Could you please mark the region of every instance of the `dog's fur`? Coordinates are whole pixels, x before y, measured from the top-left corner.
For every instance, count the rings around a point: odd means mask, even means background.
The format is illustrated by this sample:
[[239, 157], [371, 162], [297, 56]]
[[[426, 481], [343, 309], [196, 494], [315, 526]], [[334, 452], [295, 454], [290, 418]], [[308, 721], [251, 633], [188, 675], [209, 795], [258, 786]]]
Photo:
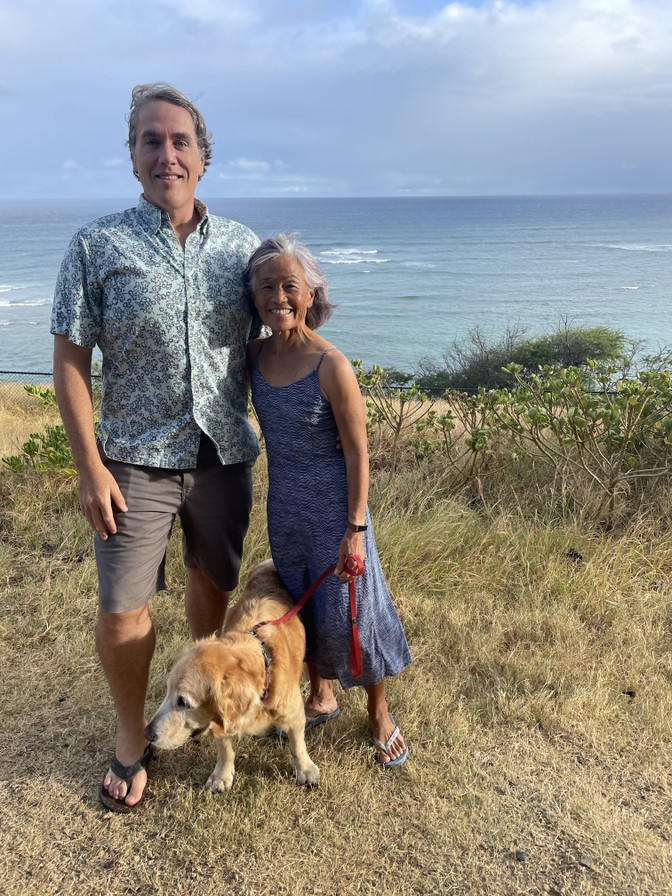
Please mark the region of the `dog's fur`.
[[[233, 736], [264, 734], [274, 725], [287, 732], [298, 784], [317, 785], [320, 771], [307, 754], [305, 742], [305, 711], [300, 686], [305, 648], [305, 631], [298, 615], [279, 625], [265, 625], [259, 629], [258, 638], [248, 633], [255, 624], [280, 618], [294, 605], [281, 584], [271, 560], [252, 568], [241, 597], [228, 613], [222, 635], [200, 640], [187, 647], [169, 674], [165, 699], [144, 730], [146, 738], [160, 749], [175, 749], [193, 737], [210, 732], [217, 741], [217, 764], [205, 785], [210, 790], [216, 792], [231, 788], [234, 776]], [[262, 699], [266, 676], [265, 662], [260, 640], [265, 643], [271, 658], [267, 696]]]

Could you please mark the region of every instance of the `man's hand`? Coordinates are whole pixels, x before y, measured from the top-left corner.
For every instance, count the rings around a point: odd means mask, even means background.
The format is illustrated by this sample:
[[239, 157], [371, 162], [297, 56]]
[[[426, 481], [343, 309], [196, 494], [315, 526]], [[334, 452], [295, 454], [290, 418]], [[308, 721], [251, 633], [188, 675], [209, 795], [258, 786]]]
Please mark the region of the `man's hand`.
[[123, 495], [115, 479], [102, 463], [94, 470], [79, 474], [79, 495], [80, 507], [91, 528], [104, 540], [117, 532], [116, 522], [114, 516], [114, 508], [121, 512], [127, 512], [127, 506]]

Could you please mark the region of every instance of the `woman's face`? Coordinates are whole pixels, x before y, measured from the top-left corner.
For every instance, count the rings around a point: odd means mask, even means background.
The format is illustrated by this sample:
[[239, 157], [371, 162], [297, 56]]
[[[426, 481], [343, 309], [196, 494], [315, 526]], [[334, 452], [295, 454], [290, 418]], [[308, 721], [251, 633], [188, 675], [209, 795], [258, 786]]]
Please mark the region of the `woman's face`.
[[255, 306], [263, 323], [269, 326], [273, 332], [291, 330], [305, 325], [306, 315], [314, 300], [314, 291], [308, 288], [302, 267], [293, 255], [281, 255], [266, 262], [258, 268], [254, 282], [253, 294]]

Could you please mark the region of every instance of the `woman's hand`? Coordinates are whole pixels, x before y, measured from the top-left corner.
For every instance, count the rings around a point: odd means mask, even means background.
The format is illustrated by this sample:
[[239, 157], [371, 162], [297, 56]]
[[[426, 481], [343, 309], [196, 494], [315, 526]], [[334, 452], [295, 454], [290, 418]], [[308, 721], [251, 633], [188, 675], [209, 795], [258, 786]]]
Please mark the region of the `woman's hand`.
[[365, 559], [363, 533], [353, 533], [348, 528], [341, 540], [339, 547], [339, 556], [337, 565], [334, 573], [342, 582], [349, 582], [354, 580], [357, 576], [346, 570], [346, 561], [349, 555], [353, 554], [359, 556], [363, 563]]

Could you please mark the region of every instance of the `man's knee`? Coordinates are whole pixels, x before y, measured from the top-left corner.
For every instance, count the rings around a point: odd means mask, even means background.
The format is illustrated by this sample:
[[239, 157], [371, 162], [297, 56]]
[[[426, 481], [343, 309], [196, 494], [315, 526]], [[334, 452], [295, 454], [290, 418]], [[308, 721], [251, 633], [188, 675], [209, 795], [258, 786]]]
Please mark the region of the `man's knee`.
[[187, 567], [187, 590], [192, 592], [193, 595], [215, 602], [220, 602], [227, 603], [231, 592], [228, 590], [221, 590], [206, 573], [197, 567]]
[[147, 603], [140, 607], [116, 613], [99, 610], [96, 625], [96, 633], [97, 639], [104, 638], [112, 642], [124, 641], [141, 636], [151, 629], [152, 623]]

